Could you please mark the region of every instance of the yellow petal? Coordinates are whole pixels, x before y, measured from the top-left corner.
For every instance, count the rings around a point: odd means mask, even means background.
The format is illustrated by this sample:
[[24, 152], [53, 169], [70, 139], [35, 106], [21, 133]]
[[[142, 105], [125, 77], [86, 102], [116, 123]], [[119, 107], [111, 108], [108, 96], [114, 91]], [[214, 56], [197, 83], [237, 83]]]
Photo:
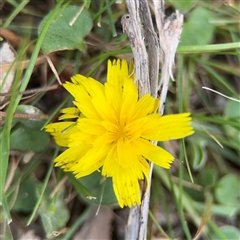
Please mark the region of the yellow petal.
[[[128, 81], [130, 80], [126, 78], [124, 82], [123, 95], [122, 100], [122, 104], [120, 114], [120, 119], [125, 119], [125, 123], [126, 121], [127, 123], [133, 120], [133, 114], [136, 107], [137, 102], [138, 98], [138, 91], [136, 86], [137, 85], [132, 82], [134, 81]], [[120, 124], [124, 125], [124, 121], [120, 121]]]
[[[71, 93], [71, 94], [75, 99], [74, 103], [83, 114], [86, 117], [100, 120], [101, 118], [95, 107], [92, 102], [92, 98], [86, 88], [82, 85], [78, 85], [71, 83], [68, 82], [62, 85]], [[97, 90], [87, 89], [91, 92], [93, 92]], [[100, 91], [100, 95], [103, 94], [101, 90]], [[94, 86], [93, 88], [99, 88], [95, 86]], [[75, 79], [79, 80], [78, 78]], [[83, 77], [80, 75], [79, 75], [79, 76]]]
[[150, 161], [164, 168], [170, 169], [170, 164], [173, 162], [174, 158], [172, 155], [165, 150], [157, 146], [146, 140], [142, 139], [137, 139], [132, 141], [132, 144], [134, 151], [143, 156]]
[[113, 186], [119, 205], [119, 206], [123, 208], [125, 206], [131, 207], [141, 203], [141, 199], [139, 183], [134, 173], [134, 169], [131, 168], [129, 169], [118, 167], [115, 174], [112, 179], [113, 179]]
[[102, 175], [107, 177], [111, 177], [112, 176], [116, 173], [117, 169], [117, 156], [116, 145], [112, 145], [106, 157], [102, 170]]
[[74, 107], [68, 107], [70, 108], [65, 108], [60, 111], [62, 114], [63, 112], [63, 115], [59, 117], [59, 120], [67, 119], [72, 118], [76, 118], [80, 116], [80, 112], [78, 108]]
[[100, 96], [99, 96], [92, 99], [92, 103], [97, 112], [100, 117], [101, 115], [101, 119], [104, 120], [112, 121], [117, 118], [115, 115], [114, 109], [108, 104], [105, 98], [100, 98]]
[[[119, 58], [117, 61], [115, 60], [114, 59], [112, 63], [109, 59], [108, 63], [108, 67], [107, 82], [112, 83], [119, 88], [121, 88], [123, 85], [124, 78], [128, 77], [129, 75], [127, 63], [125, 60], [120, 61]], [[131, 79], [133, 79], [132, 77]]]
[[90, 146], [86, 146], [82, 147], [73, 147], [68, 149], [58, 156], [54, 161], [56, 163], [55, 166], [59, 166], [64, 167], [69, 170], [70, 168], [71, 167], [77, 165], [78, 163], [77, 159], [80, 158], [86, 154], [86, 153], [90, 148]]
[[69, 139], [70, 135], [76, 132], [76, 124], [73, 122], [58, 122], [60, 123], [55, 123], [49, 124], [45, 127], [45, 131], [50, 133], [54, 138], [56, 142], [59, 146], [67, 147], [69, 143]]
[[68, 147], [74, 147], [83, 146], [87, 145], [85, 146], [91, 145], [92, 147], [92, 142], [93, 142], [95, 138], [94, 137], [96, 136], [92, 135], [79, 131], [80, 130], [76, 130], [74, 133], [69, 136], [69, 142]]
[[82, 118], [78, 120], [77, 125], [78, 129], [82, 131], [81, 132], [94, 135], [101, 135], [105, 133], [106, 131], [106, 129], [102, 126], [101, 122], [94, 119]]
[[[124, 142], [122, 138], [120, 138], [117, 142], [117, 155], [116, 159], [117, 159], [119, 165], [124, 169], [134, 167], [138, 168], [138, 158], [136, 153], [132, 151], [132, 148], [129, 142], [130, 141], [125, 140]], [[140, 178], [142, 178], [142, 173], [141, 176]]]
[[98, 96], [96, 97], [101, 97], [101, 98], [105, 96], [105, 90], [103, 84], [98, 81], [94, 79], [89, 77], [89, 78], [84, 77], [81, 75], [75, 75], [73, 78], [77, 77], [75, 78], [81, 77], [81, 84], [83, 85], [87, 92], [92, 98]]
[[158, 127], [155, 120], [151, 126], [150, 124], [143, 129], [142, 136], [143, 137], [147, 139], [155, 140], [160, 141], [164, 141], [183, 138], [190, 135], [194, 132], [192, 127], [190, 126], [191, 122], [191, 118], [189, 117], [190, 113], [185, 113], [181, 114], [176, 114], [164, 116], [160, 117]]
[[124, 131], [127, 136], [132, 139], [135, 139], [140, 137], [142, 133], [142, 129], [144, 125], [145, 126], [148, 122], [147, 121], [147, 117], [142, 117], [144, 118], [141, 118], [131, 122], [124, 127]]
[[137, 119], [143, 117], [147, 115], [155, 110], [155, 104], [156, 100], [148, 94], [146, 94], [140, 99], [139, 100], [136, 105], [135, 109], [133, 113], [134, 118]]
[[113, 110], [115, 116], [119, 116], [120, 115], [120, 111], [122, 102], [122, 90], [121, 88], [117, 88], [116, 86], [112, 84], [107, 82], [106, 84], [105, 82], [105, 91], [106, 99], [109, 104]]
[[107, 132], [93, 139], [93, 146], [96, 147], [102, 147], [100, 146], [104, 147], [106, 145], [113, 144], [113, 143], [116, 139], [116, 134], [109, 132]]
[[70, 169], [73, 171], [77, 178], [79, 178], [87, 175], [93, 172], [101, 167], [103, 163], [105, 158], [109, 151], [109, 147], [105, 147], [107, 146], [100, 148], [95, 148], [93, 147], [86, 152], [85, 155], [79, 158], [78, 159], [78, 163]]
[[96, 109], [92, 103], [90, 97], [88, 96], [83, 96], [82, 94], [82, 100], [81, 98], [80, 102], [76, 102], [76, 101], [73, 102], [75, 106], [77, 106], [81, 112], [82, 112], [85, 117], [92, 119], [101, 120], [101, 116], [99, 116], [98, 111], [97, 113]]

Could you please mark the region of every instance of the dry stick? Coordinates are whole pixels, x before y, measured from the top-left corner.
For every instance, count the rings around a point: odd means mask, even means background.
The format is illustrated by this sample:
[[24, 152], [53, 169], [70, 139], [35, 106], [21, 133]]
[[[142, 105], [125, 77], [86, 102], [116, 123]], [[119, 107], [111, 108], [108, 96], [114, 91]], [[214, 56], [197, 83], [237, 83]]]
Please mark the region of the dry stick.
[[174, 79], [172, 72], [172, 68], [174, 65], [174, 60], [176, 51], [179, 41], [182, 30], [183, 20], [183, 14], [181, 14], [177, 11], [174, 13], [164, 21], [164, 1], [162, 0], [161, 1], [157, 0], [153, 0], [155, 16], [156, 17], [157, 27], [159, 32], [160, 48], [161, 49], [160, 54], [160, 60], [162, 64], [160, 86], [159, 84], [159, 89], [162, 88], [161, 92], [160, 103], [159, 111], [161, 115], [163, 115], [164, 109], [168, 88], [170, 78]]
[[144, 22], [145, 33], [145, 37], [148, 47], [149, 70], [149, 74], [150, 84], [151, 95], [155, 98], [157, 98], [158, 84], [159, 64], [159, 43], [157, 35], [154, 29], [150, 12], [148, 5], [148, 1], [146, 0], [140, 0], [140, 6], [141, 14], [143, 18]]
[[138, 90], [139, 88], [139, 96], [141, 97], [145, 95], [146, 94], [150, 93], [149, 73], [148, 68], [148, 57], [145, 45], [143, 31], [142, 26], [140, 21], [139, 10], [139, 1], [126, 0], [129, 12], [129, 14], [125, 14], [122, 18], [121, 21], [123, 29], [123, 32], [126, 33], [129, 39], [132, 50], [133, 51], [134, 59], [135, 82], [139, 85]]
[[[133, 1], [127, 0], [127, 4], [129, 12], [130, 13], [123, 16], [122, 21], [123, 31], [128, 35], [133, 53], [135, 64], [135, 82], [140, 81], [139, 92], [140, 97], [149, 92], [149, 78], [150, 76], [151, 86], [151, 92], [154, 97], [157, 93], [156, 81], [157, 82], [156, 74], [158, 74], [158, 54], [153, 50], [158, 48], [158, 43], [153, 28], [151, 20], [150, 13], [146, 0], [140, 0], [141, 9], [146, 28], [145, 30], [148, 35], [147, 39], [149, 46], [148, 57], [146, 54], [146, 49], [144, 44], [142, 31], [139, 14], [139, 1], [137, 0]], [[164, 21], [164, 0], [153, 0], [157, 24], [159, 32], [160, 44], [161, 50], [160, 54], [161, 62], [163, 63], [161, 81], [162, 91], [161, 95], [160, 110], [161, 116], [163, 113], [168, 87], [169, 78], [172, 77], [172, 68], [174, 61], [175, 54], [182, 28], [183, 16], [177, 12]], [[147, 221], [150, 196], [151, 176], [153, 164], [150, 165], [149, 181], [147, 187], [143, 193], [143, 197], [141, 206], [135, 206], [130, 209], [129, 217], [125, 233], [125, 239], [146, 239], [147, 233]], [[147, 65], [148, 59], [151, 60], [151, 64]], [[149, 73], [149, 77], [146, 75]]]
[[[151, 95], [155, 98], [157, 98], [158, 85], [159, 63], [160, 55], [159, 47], [159, 43], [157, 35], [154, 29], [150, 12], [147, 0], [140, 0], [140, 8], [142, 17], [144, 21], [145, 36], [148, 47], [149, 70], [150, 85]], [[147, 239], [147, 231], [148, 215], [150, 198], [151, 182], [153, 166], [153, 163], [150, 162], [150, 170], [148, 176], [148, 180], [147, 184], [146, 189], [142, 189], [142, 194], [143, 194], [142, 198], [141, 207], [140, 217], [139, 221], [141, 222], [138, 235], [138, 239]], [[153, 142], [153, 144], [157, 145], [156, 141]]]

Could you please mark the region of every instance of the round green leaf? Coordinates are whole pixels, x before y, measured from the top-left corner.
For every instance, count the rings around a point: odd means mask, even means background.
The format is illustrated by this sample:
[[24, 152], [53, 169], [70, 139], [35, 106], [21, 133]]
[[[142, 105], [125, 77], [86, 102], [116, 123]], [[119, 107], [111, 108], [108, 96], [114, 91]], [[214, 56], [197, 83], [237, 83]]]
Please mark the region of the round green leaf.
[[[71, 6], [66, 7], [58, 18], [53, 21], [50, 26], [47, 32], [42, 45], [42, 49], [47, 53], [60, 50], [74, 49], [78, 49], [82, 51], [84, 50], [84, 46], [83, 39], [90, 31], [93, 25], [92, 19], [89, 13], [86, 9], [80, 12], [81, 8], [79, 6], [75, 6], [71, 5]], [[39, 29], [39, 35], [41, 34], [43, 27], [45, 23], [48, 19], [49, 15], [47, 15], [40, 24]]]
[[215, 195], [218, 202], [223, 204], [228, 205], [238, 206], [238, 199], [240, 196], [239, 180], [240, 180], [238, 177], [232, 174], [229, 174], [220, 179], [215, 190]]
[[198, 7], [192, 11], [187, 22], [183, 25], [183, 31], [181, 37], [180, 45], [182, 46], [189, 45], [202, 45], [209, 44], [213, 38], [215, 26], [208, 22], [208, 21], [214, 17], [213, 13], [211, 11], [204, 8]]

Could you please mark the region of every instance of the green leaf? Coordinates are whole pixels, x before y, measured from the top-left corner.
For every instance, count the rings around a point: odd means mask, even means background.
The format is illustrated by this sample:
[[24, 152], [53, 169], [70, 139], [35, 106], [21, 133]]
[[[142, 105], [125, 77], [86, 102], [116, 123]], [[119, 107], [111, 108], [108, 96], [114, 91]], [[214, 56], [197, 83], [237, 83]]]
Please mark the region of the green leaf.
[[180, 46], [189, 45], [205, 45], [210, 43], [213, 37], [215, 27], [211, 23], [210, 25], [209, 20], [214, 17], [213, 13], [210, 11], [204, 8], [198, 7], [192, 11], [187, 22], [183, 25], [183, 31], [181, 36], [180, 45]]
[[92, 0], [84, 0], [84, 7], [88, 9], [90, 7], [91, 1]]
[[31, 178], [28, 178], [21, 183], [20, 186], [17, 198], [16, 197], [16, 201], [13, 207], [14, 210], [27, 211], [27, 212], [32, 210], [34, 207], [37, 201], [36, 186], [37, 183], [36, 182], [34, 178], [30, 177]]
[[69, 178], [69, 179], [73, 184], [77, 190], [78, 192], [84, 200], [90, 203], [99, 204], [101, 201], [101, 204], [105, 205], [109, 205], [116, 204], [117, 202], [114, 191], [113, 190], [112, 183], [112, 179], [110, 178], [104, 178], [99, 172], [95, 171], [95, 172], [85, 177], [84, 177], [77, 179], [71, 174], [67, 174]]
[[44, 229], [45, 229], [46, 235], [49, 238], [52, 234], [52, 233], [56, 231], [56, 232], [60, 231], [63, 227], [65, 227], [70, 215], [68, 210], [66, 206], [66, 204], [60, 196], [63, 194], [59, 193], [59, 195], [52, 199], [48, 196], [50, 195], [48, 191], [46, 191], [43, 196], [39, 209], [39, 212]]
[[[32, 106], [26, 105], [19, 105], [16, 110], [16, 114], [17, 113], [25, 114], [25, 116], [29, 115], [31, 117], [27, 118], [22, 118], [14, 119], [13, 124], [14, 125], [12, 129], [11, 130], [11, 150], [25, 151], [29, 151], [40, 152], [44, 150], [48, 144], [49, 140], [49, 134], [42, 130], [41, 129], [43, 126], [46, 120], [44, 120], [40, 119], [43, 114], [40, 110]], [[40, 117], [38, 118], [33, 118], [28, 114], [33, 114], [37, 117]]]
[[192, 165], [194, 170], [200, 170], [205, 166], [207, 159], [207, 150], [206, 152], [207, 141], [204, 139], [193, 138], [196, 140], [190, 142], [189, 145], [190, 143], [191, 154], [192, 152], [191, 157], [193, 160], [193, 161]]
[[88, 199], [85, 199], [89, 202], [99, 204], [101, 197], [102, 199], [101, 203], [105, 205], [114, 204], [118, 203], [117, 202], [114, 191], [113, 190], [112, 178], [104, 178], [101, 174], [100, 172], [96, 171], [90, 175], [79, 179], [80, 182], [97, 198], [92, 200]]
[[[42, 49], [47, 53], [60, 50], [78, 49], [82, 52], [85, 48], [83, 40], [85, 36], [89, 33], [93, 25], [92, 19], [88, 11], [85, 8], [81, 13], [80, 12], [81, 8], [78, 6], [74, 6], [72, 5], [65, 8], [55, 21], [52, 22], [47, 32], [42, 45]], [[41, 34], [43, 27], [48, 19], [50, 15], [47, 15], [40, 24], [39, 29], [39, 35]], [[79, 12], [81, 15], [78, 16]]]
[[235, 118], [239, 120], [240, 122], [240, 103], [238, 102], [233, 101], [229, 100], [228, 100], [225, 106], [225, 108], [224, 112], [225, 116], [231, 118]]
[[238, 206], [238, 199], [240, 196], [239, 188], [239, 184], [240, 178], [232, 174], [229, 174], [220, 179], [215, 190], [215, 195], [218, 202], [226, 205]]
[[[240, 233], [239, 229], [235, 228], [237, 227], [231, 226], [223, 226], [220, 228], [223, 234], [225, 235], [226, 239], [236, 240], [240, 239]], [[213, 234], [210, 238], [210, 240], [220, 239], [219, 238], [216, 234], [215, 234]]]
[[[240, 103], [238, 102], [232, 101], [230, 100], [226, 103], [224, 113], [226, 121], [226, 124], [223, 125], [224, 131], [227, 137], [227, 139], [232, 148], [235, 148], [238, 153], [239, 149], [240, 137], [239, 131], [240, 125]], [[239, 156], [234, 162], [239, 165]], [[239, 125], [235, 127], [236, 126], [229, 125], [232, 123], [236, 123]]]
[[189, 0], [179, 1], [173, 0], [169, 0], [170, 3], [174, 6], [176, 10], [180, 10], [181, 12], [185, 12], [191, 8], [196, 2], [196, 0]]
[[207, 187], [207, 188], [211, 187], [215, 187], [217, 181], [218, 173], [217, 169], [210, 167], [206, 167], [202, 169], [199, 174], [199, 179], [200, 183], [203, 187]]

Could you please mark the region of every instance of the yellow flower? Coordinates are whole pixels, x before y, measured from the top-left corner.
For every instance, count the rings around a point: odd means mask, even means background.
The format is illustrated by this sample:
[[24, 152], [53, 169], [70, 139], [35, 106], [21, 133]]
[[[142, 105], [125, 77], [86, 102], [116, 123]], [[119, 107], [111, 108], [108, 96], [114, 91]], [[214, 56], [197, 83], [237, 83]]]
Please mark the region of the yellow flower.
[[179, 139], [193, 134], [193, 128], [190, 126], [191, 120], [188, 113], [160, 116], [157, 112], [159, 101], [148, 94], [139, 99], [138, 94], [138, 90], [130, 71], [126, 61], [108, 61], [108, 67], [107, 80], [104, 85], [97, 81], [91, 78], [87, 78], [81, 75], [76, 75], [72, 78], [72, 82], [68, 82], [63, 85], [71, 94], [75, 99], [74, 103], [75, 107], [63, 109], [64, 114], [60, 120], [76, 118], [78, 120], [50, 124], [46, 126], [46, 130], [52, 134], [58, 145], [69, 148], [55, 159], [56, 166], [62, 167], [65, 171], [71, 171], [78, 178], [88, 175], [96, 171], [101, 171], [102, 176], [112, 177], [113, 183], [113, 188], [120, 207], [128, 206], [130, 207], [141, 203], [139, 180], [148, 178], [149, 168], [148, 160], [168, 170], [175, 157], [163, 149], [151, 143], [150, 140], [159, 141], [165, 141], [173, 139]]

